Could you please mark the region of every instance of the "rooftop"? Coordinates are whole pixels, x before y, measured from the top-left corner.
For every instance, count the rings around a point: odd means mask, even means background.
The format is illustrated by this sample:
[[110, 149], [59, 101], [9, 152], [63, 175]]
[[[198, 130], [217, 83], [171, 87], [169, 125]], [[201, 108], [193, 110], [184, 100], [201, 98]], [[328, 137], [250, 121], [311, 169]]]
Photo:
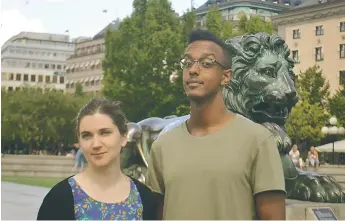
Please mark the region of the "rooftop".
[[109, 28], [111, 32], [112, 31], [116, 31], [118, 28], [121, 21], [118, 19], [117, 19], [113, 21], [109, 24], [93, 37], [93, 41], [94, 40], [101, 38], [104, 38], [106, 33]]

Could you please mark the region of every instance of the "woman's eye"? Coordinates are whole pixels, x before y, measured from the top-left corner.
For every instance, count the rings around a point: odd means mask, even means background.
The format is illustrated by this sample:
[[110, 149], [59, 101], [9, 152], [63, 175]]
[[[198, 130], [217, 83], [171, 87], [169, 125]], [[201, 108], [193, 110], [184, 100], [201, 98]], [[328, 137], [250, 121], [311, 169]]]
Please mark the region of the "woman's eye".
[[91, 135], [89, 134], [84, 134], [81, 136], [83, 139], [87, 139], [91, 137]]
[[111, 133], [110, 131], [102, 131], [101, 134], [103, 135], [107, 135]]

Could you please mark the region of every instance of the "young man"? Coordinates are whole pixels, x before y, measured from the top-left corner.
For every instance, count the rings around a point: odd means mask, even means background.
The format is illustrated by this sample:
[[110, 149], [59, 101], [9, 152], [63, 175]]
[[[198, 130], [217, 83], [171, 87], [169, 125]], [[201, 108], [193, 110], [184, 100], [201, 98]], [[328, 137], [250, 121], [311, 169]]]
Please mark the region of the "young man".
[[227, 110], [222, 97], [222, 89], [231, 79], [230, 55], [226, 50], [223, 42], [211, 33], [201, 30], [197, 30], [190, 34], [190, 40], [181, 64], [183, 71], [183, 84], [185, 92], [190, 101], [191, 108], [190, 119], [158, 138], [154, 143], [151, 149], [147, 179], [147, 184], [153, 189], [164, 194], [164, 202], [163, 219], [179, 220], [202, 219], [214, 220], [219, 219], [233, 220], [238, 219], [285, 219], [285, 189], [283, 171], [278, 151], [274, 140], [269, 131], [262, 126]]

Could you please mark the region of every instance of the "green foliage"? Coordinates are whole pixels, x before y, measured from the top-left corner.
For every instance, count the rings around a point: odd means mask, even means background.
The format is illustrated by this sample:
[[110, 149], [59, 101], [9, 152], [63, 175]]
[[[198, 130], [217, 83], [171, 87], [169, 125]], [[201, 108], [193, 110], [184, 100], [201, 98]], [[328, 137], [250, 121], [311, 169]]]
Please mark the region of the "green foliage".
[[82, 84], [79, 82], [76, 83], [75, 94], [77, 96], [83, 96], [84, 95], [83, 90]]
[[[105, 59], [103, 65], [105, 76], [105, 81], [104, 92], [105, 96], [121, 101], [123, 109], [130, 121], [136, 122], [149, 117], [162, 117], [176, 113], [177, 106], [183, 103], [185, 98], [181, 81], [174, 84], [170, 83], [169, 76], [175, 71], [180, 70], [178, 62], [184, 50], [186, 33], [182, 29], [182, 25], [179, 18], [175, 14], [167, 0], [149, 0], [144, 3], [139, 1], [134, 1], [134, 11], [131, 16], [123, 20], [116, 32], [108, 32], [106, 36], [106, 46]], [[190, 25], [189, 21], [186, 27]]]
[[318, 143], [323, 137], [321, 130], [327, 120], [329, 116], [322, 107], [319, 103], [310, 104], [307, 100], [298, 102], [294, 107], [293, 107], [289, 117], [286, 123], [286, 130], [291, 139], [296, 140], [298, 144], [301, 141], [308, 141], [311, 143]]
[[296, 84], [296, 88], [298, 91], [300, 95], [302, 100], [306, 100], [307, 101], [311, 104], [319, 103], [325, 106], [325, 102], [328, 98], [330, 94], [330, 86], [323, 75], [322, 72], [317, 65], [313, 65], [315, 66], [309, 68], [305, 71], [300, 73], [297, 77]]
[[345, 127], [345, 87], [344, 87], [340, 89], [330, 98], [329, 97], [328, 104], [329, 110], [332, 116], [336, 116], [337, 120], [338, 118], [338, 122], [339, 126], [341, 126]]
[[261, 20], [259, 16], [252, 16], [248, 21], [247, 15], [243, 13], [240, 17], [240, 19], [237, 29], [233, 28], [232, 22], [228, 20], [222, 21], [222, 16], [220, 11], [217, 6], [212, 6], [209, 10], [206, 15], [206, 28], [211, 32], [215, 34], [221, 38], [221, 39], [226, 40], [234, 37], [243, 35], [248, 34], [253, 34], [261, 32], [265, 32], [271, 35], [273, 31], [273, 27], [271, 22], [265, 22]]
[[246, 33], [251, 34], [253, 34], [261, 32], [265, 32], [269, 34], [272, 34], [272, 30], [273, 28], [271, 22], [265, 22], [261, 21], [260, 17], [256, 16], [253, 16], [247, 21], [246, 26]]
[[196, 20], [196, 14], [194, 10], [190, 11], [187, 11], [182, 17], [182, 34], [183, 38], [182, 39], [185, 44], [187, 44], [189, 35], [195, 28]]
[[231, 38], [233, 34], [233, 26], [231, 22], [232, 21], [227, 20], [223, 22], [222, 27], [221, 39], [226, 40]]
[[242, 14], [240, 17], [238, 28], [239, 32], [246, 33], [247, 31], [247, 25], [248, 19], [246, 14]]
[[220, 11], [218, 7], [217, 6], [214, 6], [210, 7], [206, 15], [206, 26], [207, 30], [219, 37], [221, 36], [222, 30], [222, 16]]
[[2, 117], [1, 125], [3, 129], [1, 136], [2, 141], [9, 141], [20, 140], [22, 143], [37, 146], [40, 144], [48, 142], [55, 143], [62, 141], [72, 143], [76, 141], [74, 130], [75, 128], [74, 119], [80, 109], [89, 97], [78, 97], [71, 94], [67, 94], [57, 91], [45, 91], [43, 94], [40, 89], [32, 88], [23, 88], [22, 90], [10, 92], [2, 91], [2, 96], [1, 103], [2, 109], [1, 113]]

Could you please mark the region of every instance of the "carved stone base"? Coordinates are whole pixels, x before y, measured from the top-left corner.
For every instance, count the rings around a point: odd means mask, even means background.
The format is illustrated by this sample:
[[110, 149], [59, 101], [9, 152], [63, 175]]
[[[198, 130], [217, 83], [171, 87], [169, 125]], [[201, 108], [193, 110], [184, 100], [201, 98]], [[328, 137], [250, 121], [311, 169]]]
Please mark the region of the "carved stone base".
[[331, 208], [334, 212], [334, 213], [338, 220], [345, 220], [345, 204], [327, 203], [319, 203], [309, 202], [294, 200], [286, 200], [286, 220], [309, 220], [311, 219], [316, 220], [316, 218], [312, 218], [312, 215], [311, 208]]

